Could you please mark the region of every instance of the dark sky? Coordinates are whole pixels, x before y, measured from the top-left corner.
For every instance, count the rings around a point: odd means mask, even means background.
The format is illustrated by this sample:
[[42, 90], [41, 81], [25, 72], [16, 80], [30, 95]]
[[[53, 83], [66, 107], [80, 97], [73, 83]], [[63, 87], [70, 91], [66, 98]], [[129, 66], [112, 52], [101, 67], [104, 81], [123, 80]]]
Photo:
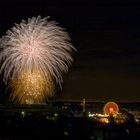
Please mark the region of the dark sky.
[[59, 99], [70, 100], [80, 100], [83, 98], [93, 101], [106, 101], [110, 100], [117, 101], [140, 101], [140, 5], [138, 1], [134, 0], [103, 0], [105, 1], [97, 0], [84, 0], [86, 1], [78, 0], [32, 0], [0, 0], [0, 36], [4, 35], [7, 29], [11, 28], [15, 22], [20, 23], [22, 19], [26, 19], [29, 17], [36, 16], [40, 15], [44, 17], [47, 16], [51, 16], [50, 20], [54, 20], [58, 22], [60, 26], [66, 28], [70, 35], [71, 36], [73, 45], [77, 48], [77, 52], [74, 55], [74, 62], [69, 72], [64, 79], [63, 90], [61, 91]]

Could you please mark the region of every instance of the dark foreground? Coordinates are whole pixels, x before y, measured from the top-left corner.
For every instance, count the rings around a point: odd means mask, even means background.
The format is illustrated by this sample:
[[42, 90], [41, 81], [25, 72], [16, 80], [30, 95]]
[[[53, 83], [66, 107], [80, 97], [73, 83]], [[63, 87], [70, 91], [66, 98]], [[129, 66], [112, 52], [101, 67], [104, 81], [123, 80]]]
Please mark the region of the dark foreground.
[[39, 110], [33, 111], [32, 108], [24, 109], [19, 108], [21, 109], [10, 109], [5, 110], [1, 109], [0, 112], [0, 140], [26, 140], [30, 139], [37, 140], [49, 140], [56, 139], [63, 140], [61, 139], [70, 140], [78, 139], [91, 140], [122, 140], [120, 139], [129, 140], [134, 140], [132, 139], [139, 140], [140, 138], [140, 125], [133, 122], [126, 122], [122, 124], [118, 125], [111, 123], [112, 122], [106, 123], [102, 123], [94, 120], [85, 115], [81, 116], [75, 116], [72, 114], [60, 109]]

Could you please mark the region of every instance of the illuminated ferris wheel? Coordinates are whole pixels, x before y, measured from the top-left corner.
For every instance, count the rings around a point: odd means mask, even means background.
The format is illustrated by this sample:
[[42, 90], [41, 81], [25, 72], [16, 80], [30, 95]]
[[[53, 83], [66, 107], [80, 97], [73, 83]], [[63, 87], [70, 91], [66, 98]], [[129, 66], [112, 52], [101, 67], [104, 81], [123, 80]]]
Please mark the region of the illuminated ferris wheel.
[[112, 115], [118, 114], [119, 110], [119, 109], [118, 105], [114, 102], [107, 102], [104, 106], [103, 110], [105, 114], [109, 115], [112, 114], [114, 114]]

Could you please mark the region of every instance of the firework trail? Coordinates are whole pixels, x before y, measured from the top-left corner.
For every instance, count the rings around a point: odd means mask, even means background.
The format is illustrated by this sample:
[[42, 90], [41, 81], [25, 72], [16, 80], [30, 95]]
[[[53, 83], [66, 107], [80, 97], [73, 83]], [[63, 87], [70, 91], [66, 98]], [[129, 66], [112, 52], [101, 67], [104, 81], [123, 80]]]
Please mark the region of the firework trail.
[[61, 85], [63, 81], [62, 74], [68, 71], [68, 69], [71, 64], [73, 60], [71, 54], [72, 50], [75, 50], [71, 43], [70, 44], [70, 39], [67, 33], [63, 28], [59, 27], [55, 21], [48, 21], [48, 17], [42, 18], [39, 16], [37, 17], [30, 18], [26, 21], [22, 20], [21, 24], [15, 24], [14, 27], [7, 31], [6, 35], [2, 37], [0, 41], [0, 45], [2, 50], [0, 53], [0, 60], [2, 64], [0, 69], [3, 74], [4, 82], [10, 85], [12, 92], [10, 96], [12, 100], [23, 104], [30, 103], [40, 103], [44, 101], [46, 97], [52, 96], [54, 90], [55, 84]]

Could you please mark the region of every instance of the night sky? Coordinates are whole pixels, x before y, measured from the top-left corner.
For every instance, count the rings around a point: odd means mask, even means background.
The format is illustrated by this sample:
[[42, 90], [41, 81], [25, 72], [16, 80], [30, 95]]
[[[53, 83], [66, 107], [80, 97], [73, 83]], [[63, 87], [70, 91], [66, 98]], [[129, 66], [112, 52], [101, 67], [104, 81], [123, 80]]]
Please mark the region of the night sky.
[[[91, 101], [140, 101], [140, 5], [138, 1], [132, 0], [107, 0], [103, 1], [99, 0], [84, 0], [86, 1], [78, 0], [32, 0], [0, 0], [0, 34], [1, 36], [16, 23], [20, 23], [22, 19], [26, 19], [29, 17], [41, 15], [42, 17], [51, 16], [50, 20], [54, 20], [58, 22], [60, 27], [66, 28], [66, 30], [70, 35], [73, 44], [78, 51], [73, 53], [74, 62], [68, 73], [64, 77], [63, 90], [59, 92], [58, 100], [80, 100], [84, 98]], [[3, 88], [1, 88], [1, 94], [4, 93]]]

